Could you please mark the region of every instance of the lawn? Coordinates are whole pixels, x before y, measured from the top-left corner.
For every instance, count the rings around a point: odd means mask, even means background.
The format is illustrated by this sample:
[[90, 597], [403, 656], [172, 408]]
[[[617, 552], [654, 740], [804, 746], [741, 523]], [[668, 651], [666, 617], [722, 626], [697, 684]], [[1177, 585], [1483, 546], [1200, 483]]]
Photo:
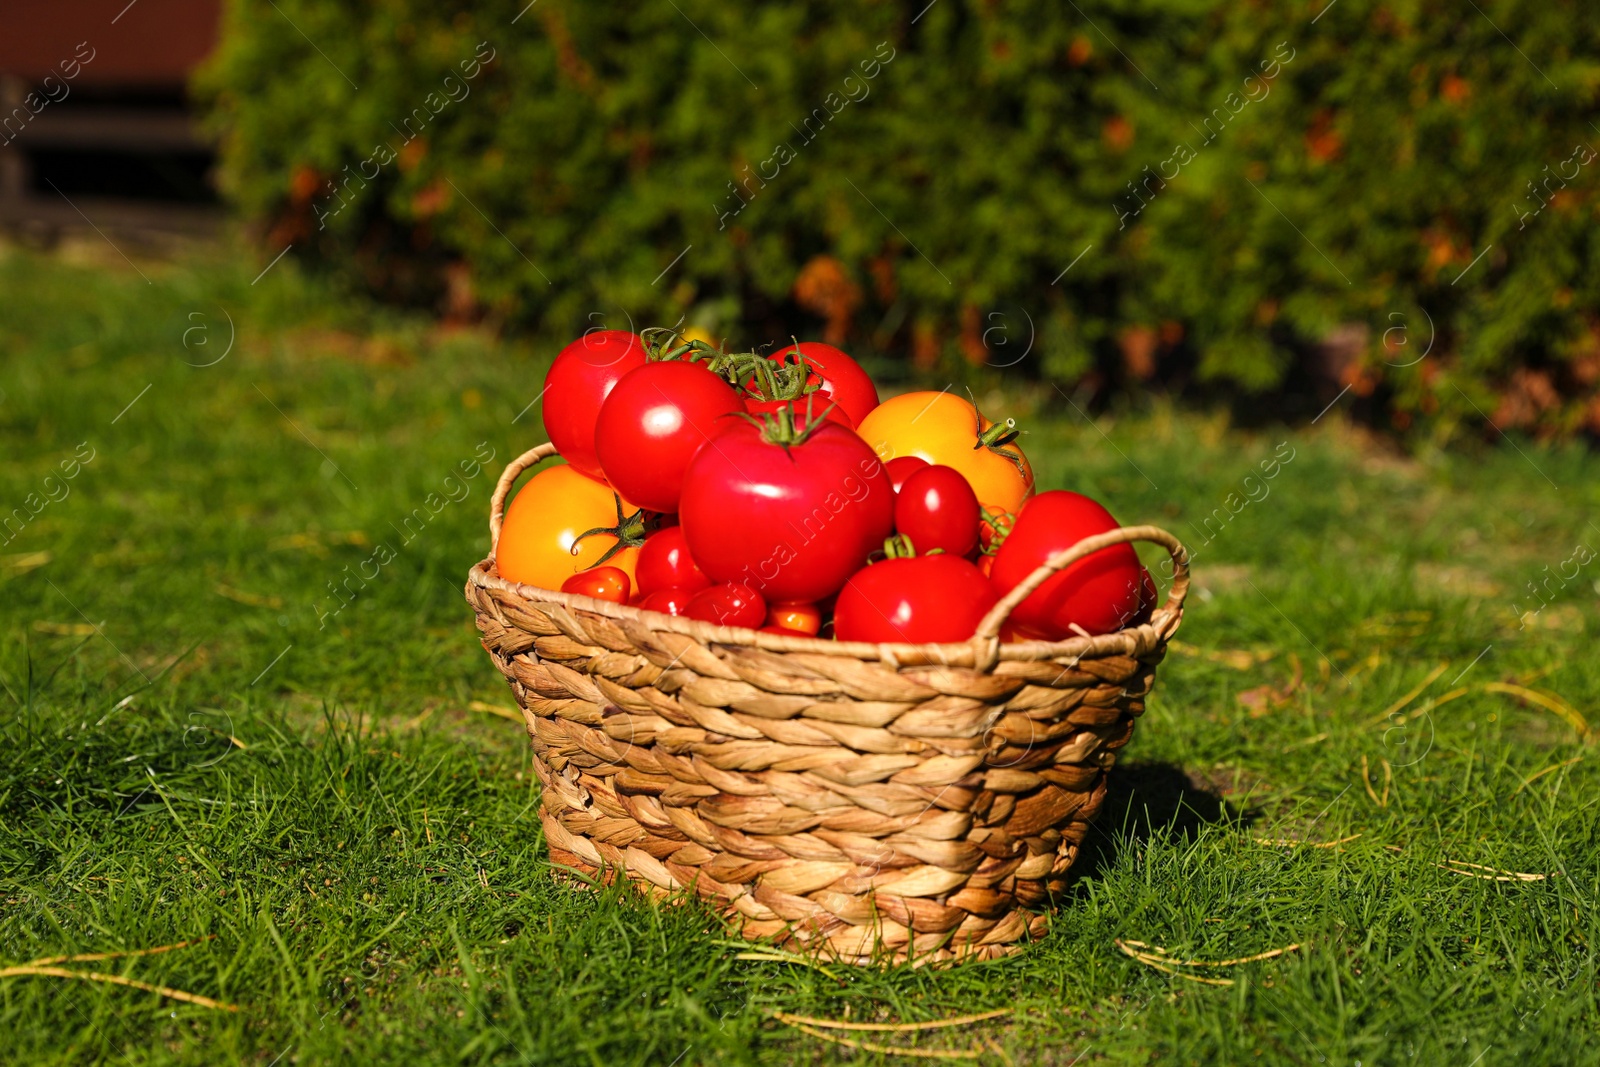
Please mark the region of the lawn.
[[[1194, 546], [1197, 589], [1074, 884], [1045, 938], [1009, 960], [945, 970], [861, 970], [749, 955], [700, 906], [666, 907], [552, 881], [538, 826], [528, 744], [460, 596], [467, 568], [485, 553], [488, 492], [504, 461], [542, 439], [536, 406], [548, 346], [504, 342], [335, 299], [282, 263], [253, 285], [261, 261], [211, 252], [167, 263], [90, 262], [92, 246], [49, 257], [0, 249], [0, 474], [0, 702], [0, 968], [58, 956], [189, 945], [157, 954], [53, 965], [189, 992], [235, 1011], [106, 982], [32, 973], [0, 978], [0, 1048], [16, 1063], [896, 1063], [897, 1057], [827, 1039], [973, 1054], [981, 1064], [1172, 1063], [1595, 1064], [1599, 764], [1585, 741], [1600, 691], [1596, 657], [1600, 458], [1520, 440], [1407, 456], [1348, 427], [1337, 408], [1314, 426], [1241, 431], [1219, 417], [1164, 406], [1088, 419], [1048, 388], [1002, 379], [983, 406], [1019, 415], [1043, 485], [1091, 492], [1125, 521], [1162, 523]], [[803, 1030], [778, 1015], [906, 1024], [989, 1012], [992, 1018], [926, 1031]], [[1273, 456], [1276, 477], [1245, 481]]]

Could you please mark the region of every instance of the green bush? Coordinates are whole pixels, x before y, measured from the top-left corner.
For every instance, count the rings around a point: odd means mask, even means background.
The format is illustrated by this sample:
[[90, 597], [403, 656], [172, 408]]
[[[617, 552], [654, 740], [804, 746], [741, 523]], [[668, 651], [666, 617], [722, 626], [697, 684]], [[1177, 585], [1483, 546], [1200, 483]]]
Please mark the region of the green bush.
[[275, 253], [284, 246], [368, 291], [557, 336], [590, 324], [686, 320], [740, 344], [826, 330], [857, 349], [922, 365], [975, 363], [1122, 389], [1151, 382], [1243, 393], [1306, 394], [1312, 412], [1346, 384], [1399, 428], [1494, 424], [1551, 433], [1600, 428], [1600, 291], [1594, 278], [1600, 27], [1578, 0], [1480, 0], [1476, 10], [1443, 0], [1338, 0], [1332, 7], [1192, 0], [846, 3], [583, 5], [564, 0], [365, 4], [230, 0], [223, 46], [200, 80], [223, 143], [224, 186]]

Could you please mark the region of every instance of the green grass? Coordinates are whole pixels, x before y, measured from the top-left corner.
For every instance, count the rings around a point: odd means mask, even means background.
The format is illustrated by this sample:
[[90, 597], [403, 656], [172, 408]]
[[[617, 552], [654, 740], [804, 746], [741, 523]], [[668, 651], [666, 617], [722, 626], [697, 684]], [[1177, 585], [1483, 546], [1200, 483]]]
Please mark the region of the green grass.
[[[233, 1015], [127, 988], [44, 977], [0, 978], [0, 1046], [15, 1063], [805, 1063], [898, 1061], [829, 1044], [773, 1020], [773, 1011], [858, 1020], [922, 1021], [1005, 1007], [1013, 1015], [930, 1034], [855, 1035], [899, 1046], [983, 1049], [984, 1063], [1596, 1063], [1597, 762], [1571, 723], [1488, 682], [1528, 685], [1594, 719], [1600, 664], [1591, 653], [1600, 565], [1592, 562], [1521, 626], [1518, 592], [1599, 539], [1600, 459], [1528, 444], [1407, 458], [1384, 451], [1338, 421], [1251, 435], [1164, 407], [1090, 424], [1052, 396], [1006, 381], [984, 406], [1023, 414], [1043, 484], [1091, 491], [1126, 522], [1157, 521], [1196, 544], [1197, 592], [1073, 887], [1046, 938], [1012, 959], [942, 971], [864, 970], [742, 959], [709, 913], [558, 885], [546, 864], [525, 735], [471, 703], [511, 704], [459, 594], [467, 568], [485, 552], [488, 490], [503, 461], [540, 439], [536, 408], [542, 352], [335, 301], [283, 263], [252, 287], [259, 262], [193, 261], [129, 272], [0, 251], [0, 509], [67, 486], [1, 548], [0, 964], [211, 939], [167, 954], [81, 965], [238, 1004]], [[1299, 944], [1282, 957], [1196, 973], [1234, 977], [1231, 987], [1193, 983], [1126, 957], [1117, 938], [1161, 946], [1178, 958], [1217, 961]], [[1295, 456], [1208, 544], [1195, 528], [1283, 441]], [[337, 616], [329, 588], [383, 544], [396, 555]], [[1462, 686], [1469, 691], [1397, 726], [1383, 712], [1443, 667], [1403, 716]], [[448, 502], [445, 479], [482, 446], [496, 458]], [[1450, 872], [1448, 860], [1550, 877], [1499, 882]], [[45, 480], [82, 442], [94, 455], [68, 483]], [[443, 499], [420, 533], [402, 519]], [[1341, 846], [1290, 848], [1260, 842], [1289, 837]]]

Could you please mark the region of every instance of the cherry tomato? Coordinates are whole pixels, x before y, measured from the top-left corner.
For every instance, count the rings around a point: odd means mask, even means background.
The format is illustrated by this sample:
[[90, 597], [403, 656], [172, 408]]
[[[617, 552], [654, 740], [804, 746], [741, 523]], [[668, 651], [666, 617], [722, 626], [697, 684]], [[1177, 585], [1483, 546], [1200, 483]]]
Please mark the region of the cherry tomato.
[[669, 587], [648, 594], [639, 601], [638, 606], [643, 610], [659, 612], [670, 616], [681, 616], [685, 614], [689, 603], [698, 590], [693, 590]]
[[893, 397], [874, 408], [868, 416], [858, 422], [858, 432], [885, 461], [913, 454], [931, 463], [953, 467], [969, 481], [980, 503], [1015, 512], [1033, 492], [1033, 471], [1015, 438], [1015, 427], [1009, 423], [997, 425], [984, 418], [970, 402], [951, 393], [917, 392]]
[[821, 610], [814, 603], [781, 602], [769, 604], [766, 627], [776, 627], [813, 636], [819, 633], [822, 620]]
[[590, 332], [566, 346], [557, 356], [546, 377], [543, 398], [543, 421], [548, 437], [568, 463], [583, 473], [598, 478], [603, 475], [595, 447], [595, 426], [600, 407], [621, 376], [646, 364], [646, 353], [640, 336], [627, 331], [601, 330]]
[[853, 358], [833, 346], [818, 342], [802, 342], [774, 353], [769, 357], [781, 363], [793, 363], [798, 358], [810, 367], [813, 377], [850, 418], [852, 426], [857, 426], [879, 403], [876, 387], [872, 380]]
[[835, 637], [845, 641], [915, 643], [963, 641], [971, 637], [985, 614], [999, 600], [995, 589], [974, 564], [957, 556], [942, 554], [909, 558], [894, 558], [871, 564], [851, 577], [838, 597], [834, 617]]
[[[1016, 608], [1011, 617], [1012, 624], [1049, 640], [1061, 640], [1074, 634], [1073, 623], [1091, 635], [1115, 632], [1139, 612], [1142, 582], [1140, 561], [1130, 543], [1105, 548], [1051, 576]], [[1060, 490], [1037, 495], [1022, 508], [1009, 534], [994, 557], [991, 579], [1002, 596], [1017, 586], [1046, 559], [1088, 537], [1118, 528], [1118, 523], [1105, 508], [1087, 496]]]
[[917, 470], [930, 466], [929, 462], [919, 456], [899, 456], [886, 461], [885, 466], [896, 494], [900, 492], [906, 479]]
[[609, 566], [599, 566], [577, 573], [562, 583], [561, 592], [575, 594], [617, 603], [627, 603], [630, 593], [630, 579], [628, 574], [620, 568]]
[[[496, 549], [496, 564], [501, 578], [557, 591], [574, 574], [602, 563], [602, 557], [618, 543], [619, 538], [607, 532], [583, 537], [589, 531], [629, 524], [618, 521], [619, 510], [638, 524], [634, 529], [622, 531], [629, 541], [643, 531], [642, 518], [631, 504], [618, 498], [612, 488], [564, 464], [541, 470], [519, 490], [506, 511]], [[626, 546], [603, 562], [620, 569], [632, 580], [639, 549]]]
[[967, 556], [978, 547], [980, 522], [978, 501], [970, 485], [958, 471], [946, 466], [928, 466], [911, 474], [896, 497], [895, 524], [897, 532], [910, 540], [916, 552], [925, 555], [937, 550], [956, 556]]
[[650, 511], [677, 512], [686, 468], [701, 446], [731, 420], [725, 417], [744, 410], [736, 391], [709, 370], [689, 361], [650, 362], [629, 372], [618, 381], [600, 409], [595, 431], [597, 452], [607, 480], [622, 494]]
[[638, 591], [641, 596], [647, 596], [659, 590], [674, 587], [693, 592], [711, 585], [711, 581], [691, 558], [681, 526], [669, 526], [649, 535], [639, 551], [636, 569]]
[[816, 602], [836, 592], [893, 529], [893, 491], [883, 465], [856, 433], [826, 421], [798, 432], [777, 417], [761, 428], [743, 421], [724, 429], [689, 465], [678, 515], [693, 558], [714, 581], [743, 581], [771, 600]]
[[768, 609], [762, 596], [748, 585], [736, 582], [712, 586], [693, 595], [683, 613], [687, 617], [726, 626], [756, 628], [762, 626]]
[[794, 637], [813, 637], [817, 635], [807, 631], [791, 629], [780, 625], [768, 625], [760, 628], [760, 632], [776, 634]]

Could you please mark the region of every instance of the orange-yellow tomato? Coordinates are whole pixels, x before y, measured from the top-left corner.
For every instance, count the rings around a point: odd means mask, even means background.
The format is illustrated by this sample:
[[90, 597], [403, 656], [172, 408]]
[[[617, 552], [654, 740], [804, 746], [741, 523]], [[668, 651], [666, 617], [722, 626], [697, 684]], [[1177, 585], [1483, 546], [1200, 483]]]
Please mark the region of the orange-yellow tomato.
[[917, 456], [932, 464], [953, 467], [967, 479], [981, 504], [1015, 513], [1034, 490], [1033, 471], [1009, 426], [998, 426], [982, 416], [970, 401], [950, 393], [926, 392], [907, 393], [882, 402], [863, 419], [857, 430], [884, 462], [902, 456]]
[[766, 627], [780, 627], [786, 630], [815, 636], [820, 631], [822, 619], [820, 610], [816, 604], [801, 602], [782, 602], [769, 605]]
[[[592, 529], [617, 527], [619, 502], [612, 488], [563, 464], [539, 472], [516, 493], [504, 517], [495, 557], [500, 576], [506, 580], [558, 591], [571, 576], [600, 564], [601, 558], [619, 539], [607, 533], [578, 538]], [[634, 584], [638, 549], [627, 546], [604, 562], [625, 572], [630, 584]], [[625, 519], [638, 509], [623, 500], [619, 504]]]

